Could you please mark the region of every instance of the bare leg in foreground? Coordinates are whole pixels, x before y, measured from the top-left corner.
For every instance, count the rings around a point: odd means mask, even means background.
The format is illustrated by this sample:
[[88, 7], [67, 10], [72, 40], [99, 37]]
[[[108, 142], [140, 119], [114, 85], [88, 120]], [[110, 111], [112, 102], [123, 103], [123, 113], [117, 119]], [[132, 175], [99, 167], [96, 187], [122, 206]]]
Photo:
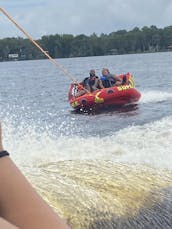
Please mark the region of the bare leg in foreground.
[[[27, 229], [70, 229], [67, 225], [53, 210], [37, 193], [21, 172], [10, 158], [9, 156], [5, 156], [0, 158], [0, 218], [0, 228], [7, 229], [14, 229], [18, 228]], [[4, 150], [3, 149], [2, 142], [1, 127], [0, 128], [0, 151]], [[14, 224], [15, 226], [10, 225]]]

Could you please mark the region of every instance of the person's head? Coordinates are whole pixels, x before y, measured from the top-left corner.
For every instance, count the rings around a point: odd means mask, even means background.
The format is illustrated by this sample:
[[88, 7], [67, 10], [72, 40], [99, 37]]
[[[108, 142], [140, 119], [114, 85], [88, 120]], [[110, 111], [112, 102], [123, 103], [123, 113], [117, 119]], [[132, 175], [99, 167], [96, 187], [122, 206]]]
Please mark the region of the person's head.
[[90, 77], [95, 77], [96, 76], [95, 71], [96, 70], [92, 69], [89, 71]]
[[102, 75], [105, 76], [106, 76], [110, 73], [108, 69], [107, 68], [103, 68], [102, 71]]

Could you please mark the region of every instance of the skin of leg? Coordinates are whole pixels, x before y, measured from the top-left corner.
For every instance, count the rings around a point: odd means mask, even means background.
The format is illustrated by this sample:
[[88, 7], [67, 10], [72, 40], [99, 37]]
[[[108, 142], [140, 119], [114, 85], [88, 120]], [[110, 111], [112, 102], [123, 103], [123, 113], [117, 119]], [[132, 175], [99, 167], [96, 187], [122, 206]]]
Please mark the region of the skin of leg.
[[114, 84], [117, 86], [120, 86], [121, 84], [122, 83], [118, 81]]
[[75, 96], [76, 97], [78, 97], [83, 95], [87, 92], [84, 90], [82, 90], [78, 92], [77, 93]]
[[90, 92], [91, 90], [90, 91], [90, 86], [89, 85], [85, 85], [85, 87], [83, 87], [87, 90], [84, 90], [84, 89], [78, 92], [75, 96], [76, 97], [78, 97]]
[[103, 84], [101, 80], [99, 80], [98, 85], [102, 90], [104, 88]]
[[91, 90], [89, 85], [85, 85], [85, 90], [86, 88], [87, 92], [90, 92]]
[[[4, 157], [0, 158], [0, 216], [18, 227], [24, 229], [55, 229], [59, 228], [64, 229], [70, 228], [67, 225], [53, 210], [37, 193], [18, 168], [10, 158], [8, 155]], [[1, 127], [0, 130], [0, 151], [3, 150], [1, 134]]]
[[0, 228], [5, 229], [19, 229], [19, 228], [11, 224], [2, 218], [0, 218]]

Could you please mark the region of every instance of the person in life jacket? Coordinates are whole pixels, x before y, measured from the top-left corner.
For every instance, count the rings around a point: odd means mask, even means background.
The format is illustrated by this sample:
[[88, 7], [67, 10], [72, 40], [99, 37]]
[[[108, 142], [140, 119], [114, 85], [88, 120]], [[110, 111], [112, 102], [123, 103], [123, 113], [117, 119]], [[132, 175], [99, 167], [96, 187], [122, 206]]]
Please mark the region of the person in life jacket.
[[96, 76], [96, 73], [94, 69], [91, 69], [89, 72], [89, 77], [87, 77], [82, 81], [80, 85], [83, 86], [83, 89], [79, 90], [77, 94], [76, 93], [75, 97], [78, 97], [88, 92], [92, 92], [96, 90], [98, 90], [104, 88], [104, 87], [101, 80], [100, 80], [98, 76]]
[[100, 78], [102, 82], [104, 87], [106, 88], [114, 86], [117, 86], [122, 84], [122, 79], [114, 74], [111, 74], [107, 68], [103, 68], [102, 70], [102, 74], [101, 78]]
[[104, 87], [101, 80], [100, 80], [98, 76], [96, 76], [96, 73], [94, 69], [91, 69], [89, 73], [90, 76], [86, 78], [83, 80], [83, 84], [84, 88], [91, 92], [95, 91], [96, 90], [104, 88]]

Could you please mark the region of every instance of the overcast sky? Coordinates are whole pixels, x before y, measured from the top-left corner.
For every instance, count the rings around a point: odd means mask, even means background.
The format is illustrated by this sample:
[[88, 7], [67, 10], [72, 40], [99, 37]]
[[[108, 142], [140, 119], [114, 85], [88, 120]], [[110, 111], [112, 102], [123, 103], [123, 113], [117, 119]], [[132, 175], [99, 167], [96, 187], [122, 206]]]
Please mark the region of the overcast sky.
[[[163, 28], [172, 24], [172, 0], [0, 0], [0, 7], [6, 10], [17, 22], [21, 26], [35, 39], [41, 38], [42, 35], [59, 34], [71, 34], [75, 35], [82, 34], [89, 35], [95, 32], [98, 36], [102, 33], [108, 34], [115, 31], [123, 29], [130, 30], [136, 27], [142, 28], [144, 26], [149, 26], [154, 25], [159, 28]], [[0, 12], [0, 38], [11, 37], [24, 36], [10, 21]]]

